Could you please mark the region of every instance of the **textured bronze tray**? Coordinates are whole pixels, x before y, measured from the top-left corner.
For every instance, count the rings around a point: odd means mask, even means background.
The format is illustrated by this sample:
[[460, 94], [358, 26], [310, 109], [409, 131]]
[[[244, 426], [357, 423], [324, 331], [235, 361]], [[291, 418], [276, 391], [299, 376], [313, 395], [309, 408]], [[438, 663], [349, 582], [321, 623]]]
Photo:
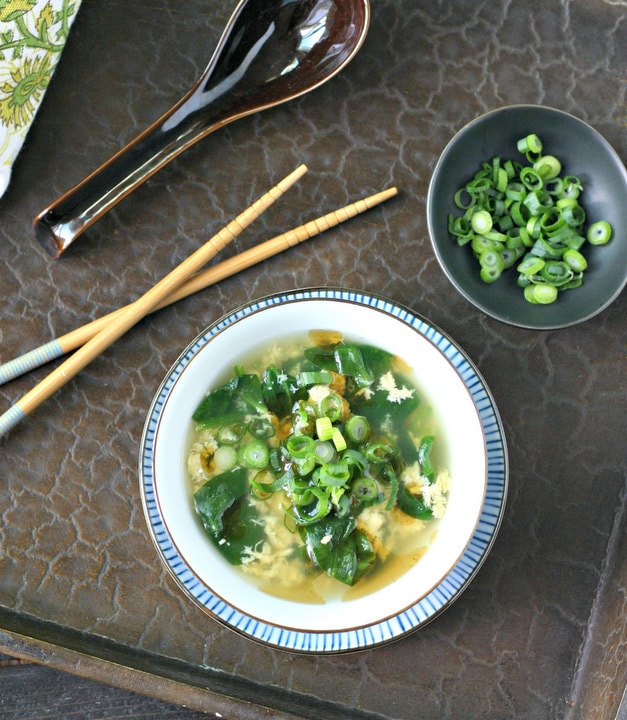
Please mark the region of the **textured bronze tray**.
[[[99, 221], [58, 261], [48, 260], [34, 241], [30, 224], [36, 213], [116, 151], [178, 99], [204, 67], [232, 8], [216, 1], [130, 3], [84, 0], [59, 66], [0, 203], [0, 361], [4, 361], [134, 299], [300, 161], [311, 171], [224, 254], [235, 252], [390, 184], [399, 186], [399, 197], [347, 224], [145, 320], [0, 442], [0, 651], [232, 718], [522, 718], [526, 720], [616, 718], [626, 683], [625, 649], [625, 296], [588, 323], [559, 331], [535, 332], [507, 326], [480, 314], [453, 289], [437, 265], [426, 234], [425, 199], [431, 170], [448, 139], [465, 123], [488, 109], [518, 102], [542, 103], [567, 110], [595, 126], [625, 160], [624, 84], [627, 10], [608, 1], [553, 3], [373, 0], [371, 31], [361, 53], [345, 72], [310, 96], [232, 125], [193, 147]], [[137, 474], [138, 445], [145, 416], [158, 383], [186, 343], [218, 316], [254, 297], [306, 285], [342, 285], [389, 296], [438, 324], [465, 349], [487, 381], [503, 419], [510, 454], [510, 485], [506, 512], [496, 543], [475, 579], [456, 602], [426, 627], [394, 644], [346, 656], [310, 657], [269, 650], [219, 626], [184, 598], [160, 564], [143, 521]], [[3, 411], [47, 373], [43, 368], [0, 388]]]

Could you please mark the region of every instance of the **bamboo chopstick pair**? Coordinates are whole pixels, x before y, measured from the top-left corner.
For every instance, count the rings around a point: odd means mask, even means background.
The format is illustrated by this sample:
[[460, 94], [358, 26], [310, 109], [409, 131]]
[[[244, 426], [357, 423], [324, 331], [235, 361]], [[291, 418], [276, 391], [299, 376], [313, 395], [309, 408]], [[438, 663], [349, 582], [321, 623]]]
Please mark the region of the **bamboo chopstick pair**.
[[307, 171], [306, 165], [301, 165], [266, 193], [137, 300], [120, 309], [56, 339], [0, 366], [0, 385], [32, 369], [75, 350], [73, 354], [0, 416], [0, 439], [23, 419], [65, 384], [107, 348], [147, 315], [175, 302], [319, 234], [396, 195], [397, 191], [394, 187], [350, 204], [280, 235], [201, 272], [202, 267], [271, 205]]

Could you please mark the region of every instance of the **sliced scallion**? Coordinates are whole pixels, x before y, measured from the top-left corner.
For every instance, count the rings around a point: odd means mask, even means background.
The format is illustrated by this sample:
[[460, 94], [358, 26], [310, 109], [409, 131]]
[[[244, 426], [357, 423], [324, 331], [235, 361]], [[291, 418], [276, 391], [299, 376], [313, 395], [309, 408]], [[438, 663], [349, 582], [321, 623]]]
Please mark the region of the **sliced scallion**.
[[353, 481], [351, 488], [352, 495], [359, 501], [366, 502], [373, 500], [378, 496], [379, 490], [375, 481], [371, 478], [367, 478], [362, 476]]
[[495, 250], [488, 250], [480, 255], [479, 260], [482, 267], [488, 268], [496, 270], [500, 273], [504, 267], [504, 262], [502, 256]]
[[332, 443], [327, 441], [318, 441], [315, 445], [315, 449], [314, 451], [316, 456], [319, 461], [326, 464], [331, 462], [335, 456], [335, 451], [334, 447]]
[[542, 142], [537, 134], [530, 134], [525, 137], [520, 139], [517, 143], [517, 148], [520, 153], [525, 155], [527, 159], [540, 157], [539, 156], [543, 148]]
[[366, 450], [366, 456], [368, 461], [376, 464], [386, 462], [393, 452], [391, 447], [383, 443], [370, 443]]
[[583, 272], [587, 267], [587, 262], [585, 257], [576, 249], [568, 248], [563, 255], [563, 259], [574, 272]]
[[492, 229], [493, 222], [490, 213], [485, 210], [479, 210], [472, 214], [471, 225], [474, 231], [480, 235], [484, 235]]
[[217, 435], [217, 440], [219, 445], [236, 445], [245, 434], [247, 429], [245, 423], [235, 423], [232, 425], [226, 426], [219, 428]]
[[555, 301], [557, 297], [558, 291], [556, 287], [546, 284], [533, 284], [525, 287], [524, 292], [525, 299], [531, 303], [536, 304], [549, 304]]
[[221, 472], [233, 469], [237, 463], [237, 451], [233, 446], [227, 445], [222, 445], [215, 450], [214, 459], [216, 465], [216, 469]]
[[604, 245], [610, 240], [612, 232], [611, 226], [605, 221], [599, 221], [592, 224], [588, 230], [587, 239], [593, 245]]
[[368, 421], [364, 416], [358, 415], [352, 415], [346, 423], [345, 430], [349, 440], [355, 443], [362, 443], [366, 441], [370, 434], [370, 425]]
[[525, 275], [535, 275], [541, 271], [544, 266], [545, 262], [543, 259], [532, 255], [527, 255], [517, 267], [517, 271]]
[[330, 372], [322, 370], [323, 371], [306, 371], [299, 373], [297, 377], [298, 383], [302, 386], [308, 386], [321, 384], [322, 385], [326, 385], [332, 382], [332, 376]]
[[316, 419], [316, 433], [318, 437], [322, 441], [331, 440], [333, 432], [333, 426], [330, 418], [326, 415]]
[[320, 403], [320, 407], [322, 415], [327, 416], [333, 422], [339, 419], [341, 414], [342, 404], [341, 398], [337, 394], [331, 393], [322, 398]]
[[303, 458], [315, 451], [315, 441], [309, 435], [291, 435], [286, 441], [285, 446], [289, 456], [292, 458]]
[[561, 173], [561, 163], [557, 158], [551, 155], [543, 155], [535, 161], [533, 166], [535, 170], [545, 182], [556, 178]]
[[240, 447], [237, 454], [239, 463], [247, 468], [259, 469], [263, 469], [267, 467], [269, 463], [269, 451], [267, 445], [262, 441], [257, 439], [247, 443]]
[[347, 446], [346, 440], [338, 427], [334, 427], [333, 430], [331, 439], [337, 451], [342, 452], [340, 451], [346, 450]]
[[483, 162], [473, 178], [455, 193], [455, 203], [464, 215], [456, 218], [451, 214], [448, 218], [448, 230], [460, 246], [468, 244], [479, 263], [481, 279], [487, 283], [495, 283], [509, 267], [516, 266], [518, 273], [517, 283], [524, 291], [525, 298], [533, 304], [548, 304], [556, 299], [559, 291], [581, 286], [588, 263], [581, 249], [586, 240], [592, 245], [602, 245], [609, 241], [612, 231], [607, 221], [596, 221], [585, 232], [586, 212], [578, 200], [583, 188], [580, 178], [574, 175], [562, 175], [562, 163], [557, 157], [543, 153], [543, 144], [538, 136], [532, 133], [517, 141], [517, 149], [526, 157], [528, 164], [493, 157], [490, 162]]

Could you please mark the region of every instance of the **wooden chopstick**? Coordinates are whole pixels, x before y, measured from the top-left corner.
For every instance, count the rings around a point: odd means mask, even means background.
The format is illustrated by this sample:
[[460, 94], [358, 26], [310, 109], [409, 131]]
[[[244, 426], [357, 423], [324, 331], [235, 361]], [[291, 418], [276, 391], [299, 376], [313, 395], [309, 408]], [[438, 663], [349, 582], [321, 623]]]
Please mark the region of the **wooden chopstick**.
[[124, 308], [122, 312], [98, 332], [0, 417], [0, 437], [4, 436], [25, 417], [53, 394], [160, 303], [192, 275], [198, 271], [300, 178], [307, 170], [306, 165], [301, 165], [271, 189], [179, 265], [137, 300]]
[[[155, 307], [155, 311], [172, 304], [267, 259], [358, 215], [396, 195], [397, 189], [392, 187], [348, 205], [279, 235], [193, 276]], [[124, 312], [125, 308], [120, 308], [32, 350], [0, 366], [0, 385], [5, 383], [35, 368], [69, 353], [85, 343], [120, 314]]]

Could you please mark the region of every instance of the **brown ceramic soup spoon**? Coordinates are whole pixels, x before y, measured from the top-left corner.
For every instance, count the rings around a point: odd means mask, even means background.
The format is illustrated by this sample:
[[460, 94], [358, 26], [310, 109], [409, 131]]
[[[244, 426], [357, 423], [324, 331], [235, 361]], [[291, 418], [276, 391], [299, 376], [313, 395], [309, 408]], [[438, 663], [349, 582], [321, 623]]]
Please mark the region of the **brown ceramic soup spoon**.
[[144, 181], [185, 149], [217, 129], [237, 119], [297, 97], [317, 87], [339, 72], [357, 53], [364, 41], [370, 21], [369, 0], [240, 0], [206, 69], [188, 93], [164, 115], [80, 183], [63, 195], [34, 219], [35, 237], [50, 256], [57, 257], [88, 227]]

